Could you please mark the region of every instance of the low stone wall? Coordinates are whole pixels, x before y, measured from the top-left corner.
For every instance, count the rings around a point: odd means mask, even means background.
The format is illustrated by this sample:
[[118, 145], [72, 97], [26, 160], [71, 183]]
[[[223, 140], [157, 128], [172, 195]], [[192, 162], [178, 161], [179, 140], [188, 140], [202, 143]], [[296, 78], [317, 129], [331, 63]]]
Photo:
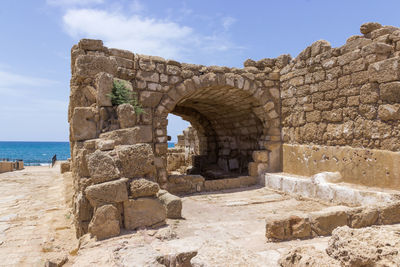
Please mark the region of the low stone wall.
[[382, 225], [400, 223], [400, 202], [378, 206], [367, 206], [355, 208], [350, 208], [342, 206], [330, 207], [324, 210], [310, 213], [310, 214], [303, 216], [293, 216], [269, 218], [266, 222], [266, 238], [272, 241], [283, 241], [287, 240], [312, 238], [318, 236], [325, 236], [330, 235], [335, 228], [346, 225], [353, 228], [360, 228], [375, 225]]
[[15, 163], [11, 162], [3, 161], [5, 162], [0, 162], [0, 173], [13, 171], [14, 169], [14, 164]]
[[8, 161], [0, 161], [0, 173], [8, 172], [16, 170], [20, 170], [24, 168], [24, 162], [22, 161], [14, 161], [16, 162]]
[[394, 201], [400, 200], [400, 191], [395, 191], [383, 192], [363, 187], [354, 188], [349, 186], [351, 184], [337, 184], [326, 181], [329, 177], [336, 176], [335, 179], [340, 178], [340, 173], [320, 173], [312, 177], [300, 176], [291, 176], [285, 173], [280, 174], [268, 173], [265, 176], [265, 186], [269, 188], [291, 194], [308, 198], [318, 199], [328, 203], [332, 203], [350, 206], [372, 205], [376, 203], [390, 203]]
[[247, 187], [257, 184], [259, 180], [258, 177], [244, 176], [234, 178], [211, 180], [206, 180], [200, 175], [170, 175], [168, 178], [169, 183], [167, 188], [170, 193], [175, 194], [182, 195], [201, 192], [222, 190]]
[[283, 144], [283, 172], [299, 175], [311, 176], [317, 173], [328, 171], [329, 172], [340, 172], [344, 182], [368, 186], [397, 189], [400, 189], [400, 152], [395, 152], [383, 150], [356, 148], [346, 146], [329, 146], [303, 145]]

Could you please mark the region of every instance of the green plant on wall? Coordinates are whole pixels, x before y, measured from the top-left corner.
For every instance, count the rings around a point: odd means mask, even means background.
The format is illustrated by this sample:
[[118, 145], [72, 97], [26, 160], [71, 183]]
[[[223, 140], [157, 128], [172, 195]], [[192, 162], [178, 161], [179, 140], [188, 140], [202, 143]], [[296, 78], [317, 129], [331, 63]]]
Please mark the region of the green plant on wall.
[[145, 112], [142, 107], [139, 103], [138, 101], [137, 94], [136, 93], [131, 91], [127, 88], [125, 86], [123, 82], [114, 80], [113, 84], [112, 93], [108, 95], [111, 99], [112, 104], [113, 106], [117, 106], [123, 104], [130, 104], [134, 107], [135, 113], [139, 115]]

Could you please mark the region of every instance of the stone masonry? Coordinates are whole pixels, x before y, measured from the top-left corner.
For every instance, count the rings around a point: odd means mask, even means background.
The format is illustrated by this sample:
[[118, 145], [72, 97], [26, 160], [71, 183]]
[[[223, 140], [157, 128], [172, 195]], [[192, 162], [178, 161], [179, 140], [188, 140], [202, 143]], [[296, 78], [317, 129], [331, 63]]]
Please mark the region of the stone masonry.
[[[365, 165], [353, 165], [363, 176], [362, 183], [380, 185], [378, 177], [372, 177], [367, 171], [363, 175], [361, 166], [380, 166], [377, 175], [386, 175], [385, 184], [400, 184], [398, 166], [386, 152], [394, 153], [394, 158], [399, 158], [400, 142], [400, 29], [375, 23], [365, 23], [361, 27], [362, 36], [351, 36], [343, 47], [333, 48], [325, 41], [316, 41], [293, 59], [288, 55], [282, 55], [274, 59], [246, 60], [243, 69], [182, 63], [153, 56], [138, 55], [128, 51], [108, 48], [99, 40], [83, 39], [71, 49], [71, 88], [68, 118], [70, 125], [71, 164], [74, 180], [74, 214], [78, 237], [87, 232], [102, 238], [118, 234], [121, 227], [132, 229], [163, 224], [170, 207], [160, 200], [159, 188], [168, 189], [167, 164], [167, 116], [171, 112], [190, 122], [198, 134], [200, 155], [205, 164], [215, 164], [227, 172], [243, 169], [254, 178], [265, 172], [287, 171], [298, 175], [309, 169], [316, 172], [325, 171], [325, 162], [339, 161], [334, 152], [329, 156], [314, 151], [333, 151], [335, 145], [343, 149], [337, 171], [344, 172], [357, 149], [361, 149], [365, 156], [357, 158]], [[110, 97], [114, 82], [119, 82], [136, 94], [144, 113], [138, 115], [130, 104], [113, 106]], [[372, 149], [384, 152], [383, 157], [375, 157]], [[350, 182], [354, 177], [341, 175]], [[305, 159], [304, 153], [312, 155]]]

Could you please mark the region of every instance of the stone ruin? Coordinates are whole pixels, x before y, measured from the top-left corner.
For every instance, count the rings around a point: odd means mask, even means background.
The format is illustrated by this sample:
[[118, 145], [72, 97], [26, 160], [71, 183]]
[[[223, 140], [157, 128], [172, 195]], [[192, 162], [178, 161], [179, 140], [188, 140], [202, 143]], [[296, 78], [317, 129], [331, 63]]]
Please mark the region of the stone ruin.
[[[83, 39], [71, 49], [71, 89], [68, 120], [70, 124], [71, 164], [74, 180], [74, 212], [77, 237], [87, 232], [100, 238], [118, 235], [121, 228], [132, 229], [163, 224], [166, 218], [179, 218], [181, 205], [179, 199], [169, 193], [180, 194], [245, 186], [263, 181], [263, 173], [282, 172], [299, 175], [312, 175], [323, 171], [339, 172], [344, 182], [383, 188], [400, 189], [400, 28], [367, 22], [360, 27], [362, 35], [351, 36], [342, 47], [332, 48], [327, 41], [317, 41], [305, 49], [295, 59], [288, 55], [257, 60], [246, 59], [243, 69], [188, 64], [153, 56], [138, 55], [128, 51], [108, 48], [99, 40]], [[177, 174], [168, 169], [168, 153], [167, 117], [171, 112], [190, 122], [197, 135], [190, 172]], [[125, 104], [114, 107], [109, 96], [116, 80], [135, 93], [145, 113], [137, 114], [133, 106]], [[181, 148], [185, 162], [188, 158], [185, 148]], [[211, 170], [214, 176], [205, 174]]]

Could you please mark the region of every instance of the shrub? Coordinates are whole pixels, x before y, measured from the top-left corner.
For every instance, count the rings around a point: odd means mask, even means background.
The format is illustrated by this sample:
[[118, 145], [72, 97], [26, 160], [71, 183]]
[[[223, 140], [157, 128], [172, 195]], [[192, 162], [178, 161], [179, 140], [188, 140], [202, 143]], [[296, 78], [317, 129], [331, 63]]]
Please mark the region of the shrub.
[[108, 95], [111, 99], [112, 104], [113, 106], [117, 106], [123, 104], [130, 104], [134, 107], [135, 113], [139, 115], [143, 113], [144, 113], [144, 111], [141, 105], [139, 104], [136, 92], [133, 92], [126, 88], [123, 82], [114, 80], [113, 85], [112, 93]]

